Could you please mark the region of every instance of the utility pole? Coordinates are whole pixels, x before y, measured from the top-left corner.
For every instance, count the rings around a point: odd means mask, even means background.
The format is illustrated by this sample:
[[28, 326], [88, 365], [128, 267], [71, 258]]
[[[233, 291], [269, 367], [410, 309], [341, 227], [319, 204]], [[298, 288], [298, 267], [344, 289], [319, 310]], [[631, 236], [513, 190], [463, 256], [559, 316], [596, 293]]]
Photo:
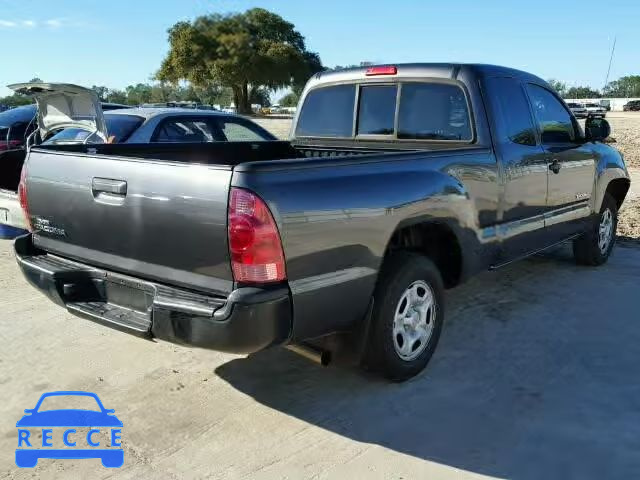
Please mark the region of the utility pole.
[[603, 93], [607, 86], [613, 58], [617, 39], [617, 36], [615, 36], [612, 48], [606, 76], [605, 82], [603, 88]]

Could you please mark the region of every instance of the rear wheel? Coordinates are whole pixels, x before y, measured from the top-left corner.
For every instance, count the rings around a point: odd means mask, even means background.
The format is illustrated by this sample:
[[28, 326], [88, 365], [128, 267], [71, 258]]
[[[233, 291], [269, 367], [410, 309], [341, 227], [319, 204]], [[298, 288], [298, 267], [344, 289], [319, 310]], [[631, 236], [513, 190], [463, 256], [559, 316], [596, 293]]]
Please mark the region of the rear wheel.
[[604, 197], [602, 205], [597, 222], [584, 234], [573, 242], [573, 250], [575, 259], [578, 264], [594, 266], [598, 266], [604, 264], [609, 257], [615, 244], [618, 219], [618, 212], [616, 200], [607, 192]]
[[375, 292], [369, 339], [365, 359], [366, 365], [373, 370], [394, 381], [403, 381], [414, 376], [424, 369], [436, 348], [442, 328], [444, 308], [443, 282], [438, 269], [427, 257], [407, 252], [396, 252], [386, 260]]

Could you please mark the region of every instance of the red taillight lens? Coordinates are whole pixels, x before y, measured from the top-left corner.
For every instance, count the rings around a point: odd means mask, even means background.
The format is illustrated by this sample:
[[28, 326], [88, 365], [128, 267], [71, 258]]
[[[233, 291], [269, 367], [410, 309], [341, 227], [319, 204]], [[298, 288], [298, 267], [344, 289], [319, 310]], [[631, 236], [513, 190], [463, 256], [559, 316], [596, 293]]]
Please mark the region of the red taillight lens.
[[232, 187], [228, 213], [228, 235], [232, 269], [235, 281], [249, 283], [261, 283], [281, 281], [286, 279], [284, 256], [278, 230], [272, 215], [263, 200], [253, 193], [247, 190]]
[[365, 75], [369, 76], [382, 75], [393, 75], [397, 74], [397, 67], [393, 66], [378, 66], [374, 67], [370, 67], [366, 70]]
[[33, 231], [27, 198], [26, 177], [27, 170], [26, 169], [26, 162], [22, 168], [20, 180], [18, 188], [18, 196], [19, 202], [26, 220], [26, 223], [29, 231]]
[[22, 145], [22, 141], [18, 140], [11, 140], [4, 142], [0, 142], [0, 151], [5, 151], [15, 149], [21, 146]]

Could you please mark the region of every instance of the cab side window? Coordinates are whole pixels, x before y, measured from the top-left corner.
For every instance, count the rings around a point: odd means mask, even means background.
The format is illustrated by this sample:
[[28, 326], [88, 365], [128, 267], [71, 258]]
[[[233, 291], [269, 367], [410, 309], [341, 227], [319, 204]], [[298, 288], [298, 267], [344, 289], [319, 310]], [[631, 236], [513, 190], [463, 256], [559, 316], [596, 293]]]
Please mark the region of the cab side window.
[[496, 128], [496, 136], [500, 142], [508, 142], [530, 146], [537, 146], [535, 127], [527, 99], [521, 83], [516, 78], [488, 78], [485, 83]]
[[527, 87], [532, 107], [538, 124], [538, 128], [542, 137], [542, 143], [546, 144], [553, 143], [566, 143], [573, 142], [576, 138], [576, 134], [572, 120], [571, 115], [561, 102], [549, 91], [542, 87], [532, 84], [528, 84]]

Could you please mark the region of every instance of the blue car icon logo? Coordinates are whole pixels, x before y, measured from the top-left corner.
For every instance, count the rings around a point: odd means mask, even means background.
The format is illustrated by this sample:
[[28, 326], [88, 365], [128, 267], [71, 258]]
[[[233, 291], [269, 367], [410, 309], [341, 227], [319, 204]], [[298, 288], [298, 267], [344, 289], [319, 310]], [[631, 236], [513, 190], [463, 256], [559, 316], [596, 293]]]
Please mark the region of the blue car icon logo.
[[[121, 429], [124, 425], [114, 414], [114, 410], [105, 408], [96, 393], [80, 391], [57, 391], [43, 394], [33, 409], [25, 409], [25, 415], [15, 424], [18, 428], [18, 447], [15, 452], [15, 461], [17, 466], [23, 468], [35, 467], [40, 458], [55, 459], [71, 459], [100, 458], [104, 467], [114, 468], [121, 467], [124, 461], [123, 450], [121, 446]], [[42, 404], [77, 402], [78, 399], [90, 405], [91, 409], [69, 408], [48, 409]]]

